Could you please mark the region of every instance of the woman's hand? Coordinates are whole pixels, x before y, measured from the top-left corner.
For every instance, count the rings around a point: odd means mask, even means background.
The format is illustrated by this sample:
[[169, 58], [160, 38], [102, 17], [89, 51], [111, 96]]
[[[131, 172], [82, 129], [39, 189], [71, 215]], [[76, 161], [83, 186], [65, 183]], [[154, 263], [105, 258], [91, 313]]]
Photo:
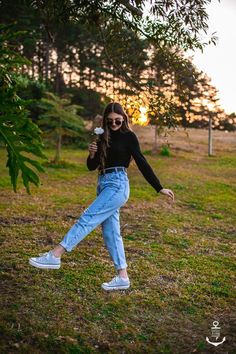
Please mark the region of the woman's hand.
[[174, 192], [173, 194], [172, 190], [163, 188], [163, 189], [160, 190], [160, 194], [161, 193], [168, 196], [169, 197], [174, 201]]
[[92, 142], [90, 145], [89, 143], [89, 148], [90, 158], [94, 158], [96, 152], [98, 148], [97, 147], [97, 142], [96, 141]]

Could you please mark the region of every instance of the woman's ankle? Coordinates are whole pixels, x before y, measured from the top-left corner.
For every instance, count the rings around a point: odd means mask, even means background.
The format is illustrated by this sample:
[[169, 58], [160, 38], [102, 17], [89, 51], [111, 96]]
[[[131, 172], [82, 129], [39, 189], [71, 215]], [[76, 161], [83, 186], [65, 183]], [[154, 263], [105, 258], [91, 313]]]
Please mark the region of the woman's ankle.
[[119, 269], [118, 272], [119, 277], [126, 278], [128, 278], [127, 270], [125, 269]]
[[57, 245], [52, 251], [52, 253], [55, 257], [60, 258], [61, 258], [61, 257], [65, 252], [64, 246], [63, 248], [61, 245]]

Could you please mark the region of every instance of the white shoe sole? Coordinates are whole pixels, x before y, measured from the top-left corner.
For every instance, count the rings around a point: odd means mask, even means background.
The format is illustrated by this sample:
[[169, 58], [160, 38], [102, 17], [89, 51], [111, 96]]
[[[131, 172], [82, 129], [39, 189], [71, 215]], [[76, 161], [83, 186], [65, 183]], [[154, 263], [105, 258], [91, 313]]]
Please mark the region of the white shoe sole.
[[51, 265], [38, 263], [34, 261], [31, 258], [29, 261], [29, 264], [37, 268], [44, 269], [59, 269], [61, 265], [60, 264], [56, 265]]
[[126, 285], [122, 286], [111, 287], [104, 285], [102, 285], [102, 288], [107, 291], [118, 290], [122, 290], [127, 289], [131, 286], [130, 285]]

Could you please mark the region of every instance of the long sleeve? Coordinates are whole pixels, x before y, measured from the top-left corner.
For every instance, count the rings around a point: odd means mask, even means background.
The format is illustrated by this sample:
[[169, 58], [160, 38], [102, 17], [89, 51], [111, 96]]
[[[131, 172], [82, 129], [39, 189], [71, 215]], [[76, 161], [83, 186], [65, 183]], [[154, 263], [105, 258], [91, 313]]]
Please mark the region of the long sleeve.
[[90, 171], [95, 170], [98, 166], [100, 161], [99, 158], [99, 150], [100, 152], [99, 146], [99, 142], [98, 144], [98, 148], [95, 154], [93, 160], [88, 154], [87, 161], [87, 167]]
[[90, 154], [87, 158], [87, 166], [90, 171], [95, 170], [98, 166], [99, 162], [97, 157], [96, 159], [96, 154], [95, 156], [92, 160], [90, 157]]
[[159, 180], [155, 174], [153, 170], [142, 153], [140, 149], [140, 147], [138, 139], [133, 131], [130, 137], [129, 143], [131, 154], [133, 157], [139, 169], [149, 184], [158, 192], [163, 188]]

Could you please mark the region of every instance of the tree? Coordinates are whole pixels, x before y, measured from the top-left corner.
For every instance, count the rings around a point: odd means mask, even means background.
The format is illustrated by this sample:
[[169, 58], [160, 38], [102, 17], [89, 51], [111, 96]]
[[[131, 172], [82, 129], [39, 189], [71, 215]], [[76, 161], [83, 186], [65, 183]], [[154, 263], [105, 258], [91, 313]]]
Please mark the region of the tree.
[[37, 103], [42, 112], [39, 116], [38, 124], [41, 128], [45, 136], [50, 137], [56, 142], [56, 151], [55, 156], [52, 162], [56, 164], [60, 163], [62, 140], [64, 136], [71, 137], [78, 137], [83, 140], [85, 131], [83, 121], [80, 116], [77, 115], [77, 111], [82, 107], [74, 105], [71, 105], [70, 100], [65, 98], [61, 99], [55, 95], [48, 92], [45, 98], [43, 98]]
[[[149, 108], [147, 112], [147, 116], [149, 120], [149, 124], [153, 126], [154, 128], [154, 139], [153, 152], [155, 153], [157, 150], [157, 137], [161, 135], [163, 132], [165, 128], [163, 127], [172, 128], [170, 127], [175, 128], [177, 124], [175, 119], [173, 117], [175, 116], [176, 110], [176, 104], [172, 103], [174, 102], [170, 100], [161, 92], [159, 91], [155, 94], [157, 95], [152, 95], [150, 99], [150, 103]], [[158, 112], [156, 111], [156, 107], [160, 107]]]

